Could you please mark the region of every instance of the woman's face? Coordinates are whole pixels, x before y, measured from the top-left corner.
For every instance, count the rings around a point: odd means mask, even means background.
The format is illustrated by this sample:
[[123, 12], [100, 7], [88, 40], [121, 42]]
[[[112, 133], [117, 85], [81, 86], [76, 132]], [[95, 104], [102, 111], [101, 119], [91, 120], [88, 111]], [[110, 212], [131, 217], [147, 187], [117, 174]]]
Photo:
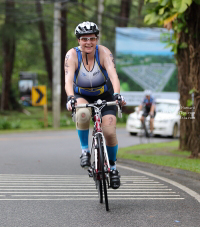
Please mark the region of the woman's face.
[[98, 39], [97, 38], [95, 34], [85, 34], [87, 35], [82, 35], [78, 40], [78, 42], [80, 46], [82, 51], [87, 53], [89, 54], [94, 52], [97, 44]]

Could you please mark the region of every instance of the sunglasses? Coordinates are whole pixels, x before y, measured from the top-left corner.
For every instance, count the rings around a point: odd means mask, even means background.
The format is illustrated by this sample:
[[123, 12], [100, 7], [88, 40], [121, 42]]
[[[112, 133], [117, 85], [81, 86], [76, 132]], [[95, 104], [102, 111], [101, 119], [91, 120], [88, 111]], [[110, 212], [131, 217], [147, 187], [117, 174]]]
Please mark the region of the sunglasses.
[[94, 41], [96, 41], [97, 37], [80, 37], [80, 40], [84, 41], [82, 42], [87, 42], [89, 40], [93, 42]]

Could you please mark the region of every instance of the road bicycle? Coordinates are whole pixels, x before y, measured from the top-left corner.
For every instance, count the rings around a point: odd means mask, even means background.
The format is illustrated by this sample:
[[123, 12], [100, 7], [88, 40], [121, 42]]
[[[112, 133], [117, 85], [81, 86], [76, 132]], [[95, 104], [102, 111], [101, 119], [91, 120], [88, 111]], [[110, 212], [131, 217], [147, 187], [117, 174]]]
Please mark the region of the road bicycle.
[[147, 140], [148, 138], [148, 142], [150, 142], [150, 137], [151, 139], [150, 132], [150, 120], [148, 121], [145, 119], [148, 117], [144, 117], [144, 121], [142, 122], [141, 123], [140, 132], [138, 134], [140, 138], [140, 143], [142, 143], [143, 139], [144, 136]]
[[92, 108], [92, 118], [94, 122], [94, 126], [92, 134], [91, 149], [91, 165], [88, 169], [88, 171], [89, 177], [93, 177], [94, 183], [95, 181], [96, 188], [98, 191], [99, 202], [103, 204], [103, 196], [105, 200], [106, 211], [109, 211], [108, 197], [107, 190], [110, 186], [110, 178], [109, 180], [110, 166], [107, 151], [105, 140], [102, 130], [101, 125], [102, 119], [101, 110], [106, 106], [111, 106], [116, 105], [118, 108], [118, 117], [121, 118], [122, 116], [122, 110], [121, 106], [114, 101], [110, 102], [106, 102], [105, 100], [100, 100], [100, 99], [95, 102], [91, 104], [81, 104], [74, 107], [76, 108], [72, 108], [72, 113], [74, 121], [75, 119], [75, 109], [78, 108]]

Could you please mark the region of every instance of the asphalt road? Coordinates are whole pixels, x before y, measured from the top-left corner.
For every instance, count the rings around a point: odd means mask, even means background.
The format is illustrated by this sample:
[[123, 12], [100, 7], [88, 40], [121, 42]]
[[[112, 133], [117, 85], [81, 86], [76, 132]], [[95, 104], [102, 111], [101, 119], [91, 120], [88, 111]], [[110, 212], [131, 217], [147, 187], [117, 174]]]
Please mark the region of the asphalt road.
[[[114, 226], [159, 227], [184, 226], [195, 227], [200, 226], [200, 185], [198, 175], [193, 175], [184, 171], [178, 171], [168, 168], [154, 167], [133, 162], [126, 162], [119, 160], [118, 167], [120, 171], [122, 184], [118, 190], [109, 189], [109, 201], [110, 211], [106, 213], [105, 205], [98, 202], [98, 197], [94, 185], [93, 180], [87, 176], [87, 171], [83, 170], [79, 165], [80, 146], [77, 137], [76, 131], [53, 131], [49, 132], [35, 132], [0, 135], [0, 226], [3, 227], [49, 227], [78, 226]], [[118, 129], [118, 135], [119, 147], [128, 146], [142, 142], [137, 137], [132, 137], [123, 129]], [[164, 141], [170, 140], [165, 138], [153, 138], [151, 142]]]

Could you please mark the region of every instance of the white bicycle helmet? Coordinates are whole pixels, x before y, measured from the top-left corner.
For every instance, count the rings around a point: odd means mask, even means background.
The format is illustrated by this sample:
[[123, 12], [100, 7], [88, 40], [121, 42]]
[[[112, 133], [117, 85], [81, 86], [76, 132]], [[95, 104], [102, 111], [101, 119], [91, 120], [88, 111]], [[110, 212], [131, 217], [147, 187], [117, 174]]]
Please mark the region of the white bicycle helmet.
[[144, 92], [145, 96], [151, 96], [152, 93], [151, 90], [145, 90]]
[[87, 22], [83, 22], [78, 25], [75, 30], [75, 34], [78, 39], [83, 35], [88, 34], [93, 34], [97, 35], [99, 34], [99, 30], [97, 25], [96, 24], [92, 22], [86, 21]]

